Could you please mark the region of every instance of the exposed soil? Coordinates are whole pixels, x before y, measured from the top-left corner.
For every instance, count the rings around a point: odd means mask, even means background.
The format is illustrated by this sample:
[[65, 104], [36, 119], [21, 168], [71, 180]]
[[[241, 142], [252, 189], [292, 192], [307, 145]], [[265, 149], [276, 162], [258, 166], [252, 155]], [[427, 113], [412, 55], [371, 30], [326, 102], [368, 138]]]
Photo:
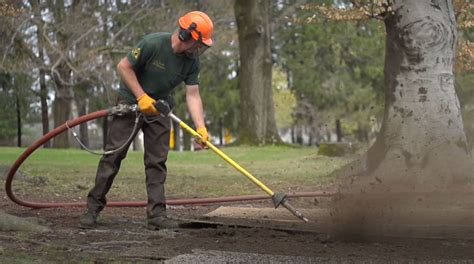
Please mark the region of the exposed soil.
[[[48, 209], [34, 210], [18, 206], [9, 201], [2, 192], [0, 206], [7, 213], [22, 217], [36, 217], [45, 225], [49, 226], [51, 231], [42, 233], [0, 232], [0, 263], [12, 263], [16, 261], [61, 262], [143, 262], [156, 263], [174, 259], [185, 254], [196, 257], [195, 262], [207, 262], [197, 256], [202, 256], [202, 252], [229, 252], [229, 256], [239, 252], [253, 254], [253, 261], [260, 254], [286, 256], [281, 262], [299, 263], [304, 262], [409, 262], [470, 262], [474, 261], [474, 240], [444, 239], [388, 238], [359, 242], [343, 241], [332, 237], [325, 232], [284, 231], [269, 224], [258, 227], [249, 227], [251, 220], [242, 221], [242, 225], [235, 219], [229, 219], [229, 225], [225, 225], [225, 218], [220, 218], [220, 225], [191, 225], [187, 228], [172, 230], [149, 231], [144, 226], [145, 208], [106, 208], [102, 214], [99, 227], [92, 230], [77, 229], [78, 219], [83, 210], [79, 208], [63, 209]], [[214, 210], [218, 206], [191, 206], [169, 208], [169, 216], [190, 219], [202, 219], [204, 215]], [[255, 202], [244, 206], [257, 207], [270, 207], [268, 202]], [[299, 207], [315, 203], [307, 200], [298, 202]], [[235, 203], [231, 206], [243, 206]]]

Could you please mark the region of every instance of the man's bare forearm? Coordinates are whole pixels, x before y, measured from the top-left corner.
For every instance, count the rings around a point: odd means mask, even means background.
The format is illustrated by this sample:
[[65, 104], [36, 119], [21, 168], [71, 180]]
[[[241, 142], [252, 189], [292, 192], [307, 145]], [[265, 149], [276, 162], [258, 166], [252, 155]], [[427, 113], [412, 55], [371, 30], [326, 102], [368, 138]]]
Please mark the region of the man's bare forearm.
[[144, 94], [144, 91], [139, 83], [136, 75], [134, 70], [133, 69], [133, 65], [129, 62], [127, 58], [126, 57], [121, 60], [117, 66], [117, 70], [122, 80], [135, 96], [137, 98]]
[[199, 91], [199, 86], [197, 85], [193, 85], [191, 86], [187, 86], [186, 89], [186, 99], [188, 110], [194, 123], [196, 128], [203, 127], [205, 127], [203, 112], [203, 107], [202, 102]]

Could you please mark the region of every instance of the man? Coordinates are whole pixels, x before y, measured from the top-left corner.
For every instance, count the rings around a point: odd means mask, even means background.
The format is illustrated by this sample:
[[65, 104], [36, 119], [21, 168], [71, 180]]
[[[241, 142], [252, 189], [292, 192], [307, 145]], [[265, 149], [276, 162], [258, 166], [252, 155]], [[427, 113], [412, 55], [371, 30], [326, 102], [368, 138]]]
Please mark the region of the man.
[[[157, 99], [169, 100], [171, 90], [184, 80], [186, 87], [186, 101], [188, 109], [197, 131], [204, 139], [199, 142], [202, 146], [209, 137], [204, 123], [202, 102], [199, 91], [198, 74], [200, 69], [199, 62], [199, 55], [212, 45], [213, 22], [204, 12], [194, 11], [186, 14], [179, 19], [179, 30], [173, 33], [156, 33], [145, 36], [131, 52], [119, 62], [117, 69], [121, 78], [118, 103], [138, 104], [142, 115], [138, 124], [143, 131], [145, 151], [144, 158], [148, 201], [147, 206], [147, 228], [154, 229], [176, 227], [176, 222], [166, 217], [166, 209], [164, 185], [167, 173], [166, 162], [169, 149], [170, 125], [170, 118], [160, 116], [154, 105]], [[90, 191], [87, 197], [87, 209], [80, 219], [79, 228], [94, 228], [99, 213], [106, 205], [106, 196], [119, 169], [121, 162], [126, 156], [128, 145], [121, 150], [102, 157], [98, 166], [94, 187]], [[109, 127], [106, 150], [111, 150], [119, 148], [126, 142], [133, 130], [136, 115], [131, 113], [123, 116], [114, 116]]]

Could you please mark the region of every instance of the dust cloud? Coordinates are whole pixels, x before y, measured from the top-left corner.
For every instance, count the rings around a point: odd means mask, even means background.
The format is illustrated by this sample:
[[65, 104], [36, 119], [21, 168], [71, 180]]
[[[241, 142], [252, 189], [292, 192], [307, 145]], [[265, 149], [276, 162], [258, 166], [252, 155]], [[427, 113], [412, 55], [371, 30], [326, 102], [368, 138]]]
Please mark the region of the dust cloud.
[[369, 153], [373, 155], [384, 155], [379, 164], [369, 164], [367, 154], [344, 169], [337, 185], [338, 193], [333, 199], [330, 208], [330, 215], [332, 226], [332, 233], [341, 239], [357, 241], [357, 240], [378, 239], [397, 237], [473, 239], [474, 239], [474, 211], [473, 164], [471, 156], [461, 152], [447, 152], [439, 151], [426, 154], [419, 163], [408, 163], [404, 154], [395, 150], [391, 150], [384, 153]]

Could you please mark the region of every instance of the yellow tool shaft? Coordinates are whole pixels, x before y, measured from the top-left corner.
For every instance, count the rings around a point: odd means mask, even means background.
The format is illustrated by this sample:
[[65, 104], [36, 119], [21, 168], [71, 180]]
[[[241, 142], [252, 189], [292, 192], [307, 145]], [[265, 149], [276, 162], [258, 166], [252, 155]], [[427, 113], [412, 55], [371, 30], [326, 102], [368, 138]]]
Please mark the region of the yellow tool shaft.
[[[249, 172], [233, 160], [219, 149], [213, 145], [213, 144], [208, 141], [206, 141], [206, 145], [223, 159], [228, 162], [228, 163], [239, 171], [264, 191], [270, 196], [274, 196], [274, 192]], [[201, 135], [200, 135], [193, 129], [185, 123], [181, 121], [179, 123], [180, 126], [191, 134], [196, 137], [201, 138]]]

